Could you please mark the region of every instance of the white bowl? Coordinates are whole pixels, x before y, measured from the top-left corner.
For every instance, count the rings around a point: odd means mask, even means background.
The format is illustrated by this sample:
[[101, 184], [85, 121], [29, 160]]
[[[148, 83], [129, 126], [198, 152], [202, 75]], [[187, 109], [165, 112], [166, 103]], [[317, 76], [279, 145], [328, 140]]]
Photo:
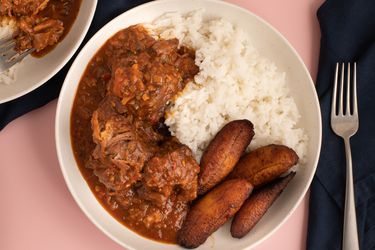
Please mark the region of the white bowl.
[[254, 46], [264, 55], [276, 63], [281, 70], [287, 73], [287, 81], [290, 85], [291, 93], [297, 104], [302, 117], [300, 126], [305, 129], [309, 137], [309, 141], [306, 165], [301, 167], [293, 180], [285, 191], [257, 225], [247, 236], [239, 240], [231, 237], [229, 231], [229, 222], [212, 235], [199, 249], [247, 249], [255, 246], [272, 234], [294, 211], [306, 193], [314, 175], [319, 155], [321, 142], [321, 121], [320, 110], [314, 85], [304, 64], [296, 52], [282, 35], [260, 18], [246, 10], [222, 1], [204, 0], [192, 0], [188, 1], [172, 0], [165, 0], [148, 3], [125, 12], [102, 28], [85, 46], [75, 60], [65, 80], [58, 103], [56, 118], [56, 135], [57, 151], [60, 164], [65, 180], [73, 196], [80, 207], [93, 223], [112, 239], [121, 245], [130, 249], [175, 249], [179, 246], [160, 243], [143, 237], [126, 228], [111, 216], [100, 204], [90, 190], [77, 165], [71, 148], [70, 129], [70, 113], [78, 84], [87, 64], [106, 40], [120, 30], [136, 23], [150, 22], [162, 14], [169, 11], [187, 11], [204, 8], [207, 15], [222, 17], [241, 27], [252, 35]]
[[98, 0], [82, 0], [79, 12], [75, 21], [69, 32], [63, 40], [50, 52], [41, 58], [37, 58], [30, 56], [24, 59], [20, 65], [18, 65], [16, 76], [16, 80], [8, 85], [6, 84], [0, 83], [0, 104], [12, 100], [28, 93], [45, 83], [57, 73], [69, 60], [77, 50], [85, 36], [89, 28], [93, 18]]

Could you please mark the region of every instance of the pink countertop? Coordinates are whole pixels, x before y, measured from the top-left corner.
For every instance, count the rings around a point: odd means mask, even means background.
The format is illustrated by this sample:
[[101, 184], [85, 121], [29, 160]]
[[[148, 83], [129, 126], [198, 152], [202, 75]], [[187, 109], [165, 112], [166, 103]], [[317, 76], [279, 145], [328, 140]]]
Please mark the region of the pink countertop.
[[[59, 168], [55, 149], [54, 132], [54, 121], [56, 105], [56, 100], [43, 107], [30, 113], [14, 121], [0, 132], [0, 249], [9, 250], [33, 249], [44, 250], [79, 250], [85, 249], [96, 250], [108, 249], [115, 250], [123, 249], [108, 238], [91, 223], [75, 203], [66, 186]], [[317, 9], [324, 0], [233, 0], [230, 1], [246, 8], [263, 18], [279, 30], [297, 50], [315, 79], [318, 59], [320, 34], [316, 14]], [[279, 230], [254, 249], [259, 250], [273, 249], [284, 250], [296, 250], [305, 249], [308, 209], [308, 196], [303, 201], [294, 213]]]

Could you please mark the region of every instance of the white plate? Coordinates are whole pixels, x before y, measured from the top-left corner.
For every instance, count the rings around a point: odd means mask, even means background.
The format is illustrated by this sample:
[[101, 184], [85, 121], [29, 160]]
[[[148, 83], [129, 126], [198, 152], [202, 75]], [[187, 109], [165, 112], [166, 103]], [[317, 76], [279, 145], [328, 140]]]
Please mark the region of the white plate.
[[12, 100], [28, 93], [45, 83], [51, 78], [66, 64], [76, 51], [84, 38], [88, 30], [93, 18], [98, 0], [82, 0], [79, 12], [75, 21], [69, 32], [63, 40], [48, 54], [41, 58], [36, 58], [29, 55], [19, 66], [17, 70], [16, 80], [8, 85], [6, 84], [0, 83], [0, 104]]
[[99, 203], [93, 195], [78, 168], [72, 152], [70, 134], [70, 113], [78, 84], [86, 66], [98, 49], [116, 32], [133, 24], [151, 21], [162, 14], [169, 11], [188, 11], [202, 8], [206, 9], [206, 14], [212, 16], [223, 17], [250, 33], [255, 47], [257, 47], [261, 54], [269, 58], [276, 63], [281, 70], [287, 73], [287, 81], [290, 85], [291, 93], [297, 104], [302, 117], [300, 126], [305, 128], [310, 139], [308, 147], [307, 164], [300, 168], [296, 176], [285, 191], [253, 230], [245, 237], [240, 240], [231, 237], [229, 231], [229, 222], [212, 235], [200, 249], [248, 249], [258, 244], [274, 232], [294, 211], [306, 193], [314, 175], [319, 155], [321, 142], [321, 125], [320, 110], [314, 85], [306, 68], [298, 54], [281, 34], [263, 20], [246, 10], [222, 1], [206, 0], [192, 0], [188, 1], [172, 0], [163, 0], [149, 3], [135, 8], [121, 15], [106, 25], [87, 43], [74, 62], [65, 80], [58, 103], [56, 118], [56, 142], [59, 161], [66, 182], [73, 196], [83, 211], [98, 228], [119, 244], [130, 249], [175, 249], [180, 247], [173, 245], [169, 245], [153, 241], [138, 235], [125, 227], [113, 218]]

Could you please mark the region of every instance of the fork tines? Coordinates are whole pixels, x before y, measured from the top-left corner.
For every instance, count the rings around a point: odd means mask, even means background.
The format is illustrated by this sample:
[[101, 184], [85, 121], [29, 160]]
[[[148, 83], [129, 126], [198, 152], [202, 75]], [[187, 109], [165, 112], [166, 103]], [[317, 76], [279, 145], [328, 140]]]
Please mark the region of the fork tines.
[[[339, 73], [340, 63], [336, 63], [336, 67], [334, 85], [332, 102], [331, 109], [331, 115], [346, 116], [358, 116], [357, 97], [357, 93], [356, 86], [357, 82], [356, 69], [356, 63], [354, 63], [353, 70], [353, 76], [351, 79], [351, 63], [347, 63], [347, 66], [345, 70], [345, 63], [341, 63], [341, 73], [339, 79]], [[338, 82], [340, 79], [340, 84], [338, 106], [337, 110], [337, 94]], [[346, 97], [344, 100], [344, 83], [346, 77]], [[346, 107], [344, 111], [344, 101]], [[347, 73], [345, 78], [345, 71]]]

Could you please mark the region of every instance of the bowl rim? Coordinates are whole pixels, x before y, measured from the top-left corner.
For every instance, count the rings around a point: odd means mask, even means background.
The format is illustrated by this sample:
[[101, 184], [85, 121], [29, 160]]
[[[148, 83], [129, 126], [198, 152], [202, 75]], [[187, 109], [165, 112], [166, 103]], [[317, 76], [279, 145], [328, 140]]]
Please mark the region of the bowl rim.
[[[76, 40], [68, 54], [58, 65], [56, 68], [44, 76], [40, 81], [33, 85], [19, 92], [4, 98], [0, 99], [0, 104], [8, 102], [20, 97], [21, 97], [31, 92], [44, 84], [54, 76], [64, 67], [77, 51], [82, 42], [86, 35], [89, 28], [90, 28], [95, 12], [97, 5], [98, 0], [88, 0], [93, 3], [92, 4], [89, 10], [89, 15], [87, 21], [84, 26], [83, 31], [79, 36], [78, 40]], [[80, 14], [81, 8], [80, 9], [78, 15]], [[81, 6], [79, 7], [82, 7], [82, 3], [81, 1]], [[68, 32], [67, 36], [70, 33]], [[66, 38], [65, 36], [63, 40]], [[81, 0], [84, 1], [86, 0]]]
[[[301, 57], [296, 50], [291, 44], [278, 30], [265, 20], [249, 10], [232, 3], [216, 0], [194, 0], [199, 1], [220, 4], [237, 10], [251, 16], [256, 19], [277, 35], [289, 48], [298, 61], [309, 81], [309, 86], [313, 92], [315, 109], [317, 110], [318, 124], [316, 132], [318, 148], [316, 150], [316, 154], [315, 159], [312, 159], [310, 163], [312, 170], [303, 191], [299, 195], [298, 199], [281, 221], [272, 229], [251, 245], [250, 245], [242, 249], [251, 249], [257, 246], [266, 240], [286, 222], [295, 211], [305, 196], [311, 184], [316, 171], [320, 155], [322, 136], [322, 127], [321, 112], [318, 95], [315, 89], [315, 85], [311, 77], [310, 73]], [[61, 110], [62, 100], [60, 97], [58, 100], [55, 121], [55, 137], [56, 147], [59, 164], [61, 170], [66, 184], [75, 201], [88, 219], [107, 236], [121, 246], [130, 249], [136, 249], [131, 246], [121, 241], [100, 225], [98, 221], [86, 210], [84, 205], [75, 191], [66, 171], [66, 170], [62, 165], [62, 158], [63, 158], [60, 141], [59, 134], [60, 125], [59, 122], [60, 113], [65, 111]], [[70, 78], [74, 68], [78, 66], [79, 59], [83, 56], [88, 44], [90, 44], [100, 35], [100, 31], [110, 26], [123, 16], [129, 13], [160, 4], [160, 2], [167, 4], [170, 2], [177, 2], [180, 0], [164, 0], [162, 1], [153, 1], [139, 5], [120, 14], [102, 27], [101, 29], [97, 31], [81, 50], [75, 59], [68, 72], [65, 79], [60, 93], [65, 92], [67, 87], [66, 81]], [[138, 234], [138, 235], [146, 240], [156, 241], [154, 243], [160, 243], [160, 242], [150, 239]]]

